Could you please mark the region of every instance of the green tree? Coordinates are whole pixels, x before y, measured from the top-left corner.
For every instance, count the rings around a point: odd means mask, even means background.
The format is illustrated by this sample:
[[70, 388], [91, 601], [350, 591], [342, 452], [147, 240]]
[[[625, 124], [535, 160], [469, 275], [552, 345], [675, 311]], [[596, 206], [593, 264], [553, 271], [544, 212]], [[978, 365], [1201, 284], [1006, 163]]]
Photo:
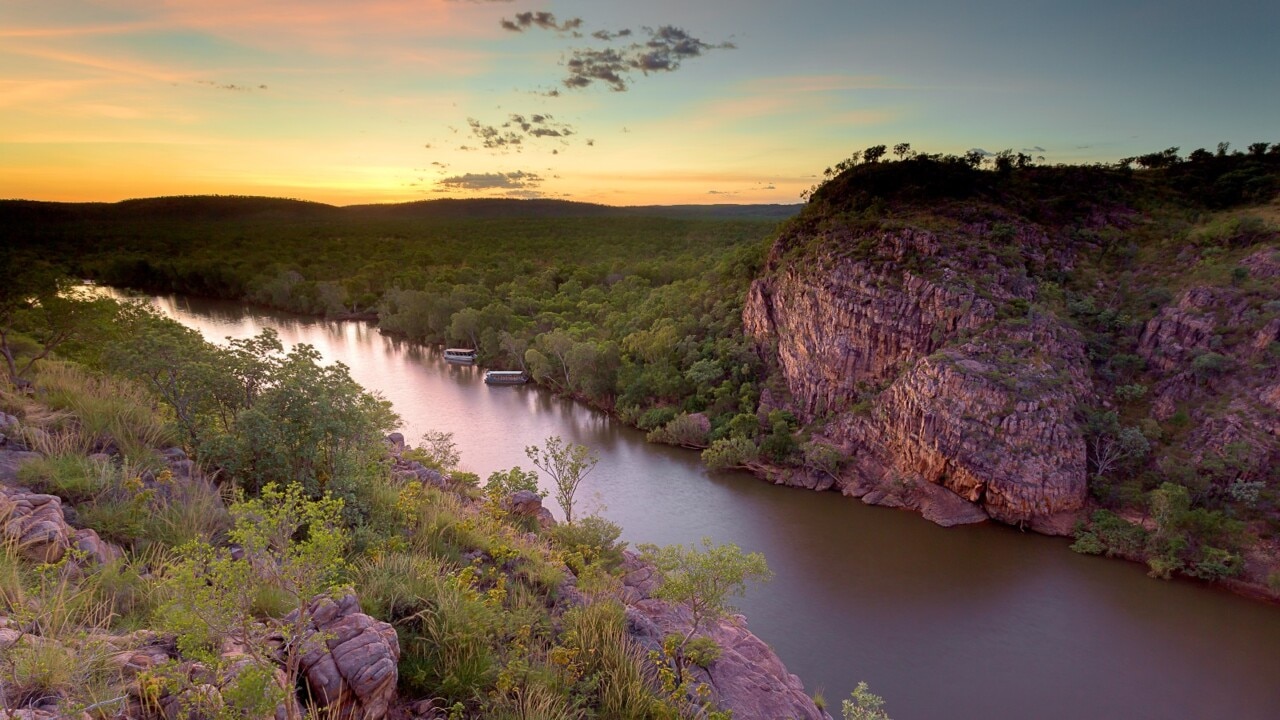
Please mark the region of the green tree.
[[762, 553], [745, 553], [735, 544], [714, 545], [710, 537], [703, 537], [701, 550], [696, 546], [673, 545], [660, 547], [651, 544], [638, 546], [644, 559], [654, 565], [661, 574], [663, 580], [652, 596], [685, 605], [691, 614], [691, 627], [676, 643], [671, 654], [676, 669], [678, 682], [682, 681], [685, 649], [691, 639], [709, 624], [733, 611], [729, 599], [743, 594], [749, 581], [767, 581], [772, 576]]
[[842, 714], [843, 720], [890, 720], [889, 715], [883, 709], [884, 701], [881, 697], [870, 692], [868, 684], [864, 681], [860, 681], [850, 697], [842, 702]]
[[[230, 661], [220, 653], [221, 642], [228, 637], [240, 641], [259, 672], [243, 679], [258, 688], [255, 707], [273, 708], [286, 700], [287, 690], [297, 687], [303, 653], [307, 650], [312, 600], [334, 591], [345, 567], [344, 553], [350, 539], [341, 521], [342, 501], [328, 497], [309, 501], [297, 485], [282, 489], [272, 485], [265, 487], [260, 498], [238, 502], [230, 508], [236, 524], [228, 535], [229, 546], [215, 547], [201, 540], [181, 547], [167, 579], [168, 599], [158, 612], [161, 625], [176, 635], [178, 646], [184, 656], [202, 661], [218, 672], [230, 670]], [[261, 673], [272, 669], [277, 661], [283, 666], [285, 681], [279, 686], [261, 682]], [[264, 597], [272, 597], [275, 612], [259, 618]], [[294, 703], [284, 702], [291, 718], [298, 717]], [[238, 546], [244, 555], [234, 556], [230, 546]]]
[[594, 468], [599, 458], [585, 446], [574, 443], [565, 444], [560, 436], [551, 436], [546, 439], [543, 447], [527, 446], [525, 452], [533, 464], [551, 478], [556, 486], [555, 497], [565, 513], [566, 523], [572, 524], [576, 492], [581, 482]]
[[[27, 375], [35, 365], [63, 345], [109, 326], [120, 307], [113, 300], [94, 296], [69, 284], [65, 279], [59, 278], [51, 268], [37, 266], [32, 269], [18, 272], [0, 284], [6, 287], [0, 291], [0, 354], [4, 359], [10, 383], [17, 387], [27, 383]], [[33, 344], [25, 358], [20, 358], [17, 348], [19, 336], [29, 339]]]
[[523, 490], [533, 492], [544, 498], [548, 493], [538, 487], [538, 473], [531, 471], [524, 471], [519, 465], [505, 471], [496, 471], [490, 474], [484, 487], [485, 492], [489, 499], [495, 503], [516, 492]]

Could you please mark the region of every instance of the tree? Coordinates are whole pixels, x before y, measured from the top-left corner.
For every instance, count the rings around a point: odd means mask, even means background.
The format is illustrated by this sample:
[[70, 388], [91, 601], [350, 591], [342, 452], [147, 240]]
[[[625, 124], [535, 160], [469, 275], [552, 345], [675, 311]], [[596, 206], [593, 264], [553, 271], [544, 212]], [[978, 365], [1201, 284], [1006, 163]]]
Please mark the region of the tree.
[[519, 465], [505, 471], [496, 471], [490, 474], [484, 487], [485, 492], [489, 499], [496, 504], [516, 492], [526, 490], [543, 497], [547, 495], [546, 491], [539, 488], [537, 473], [532, 471], [524, 471]]
[[1104, 477], [1124, 464], [1144, 458], [1150, 452], [1150, 444], [1139, 428], [1133, 426], [1121, 427], [1116, 411], [1090, 413], [1086, 418], [1086, 431], [1089, 460], [1093, 465], [1095, 477]]
[[899, 143], [894, 146], [893, 151], [899, 160], [903, 160], [911, 155], [911, 147], [909, 143], [902, 142], [904, 143]]
[[[182, 655], [204, 662], [217, 671], [227, 671], [235, 660], [220, 653], [223, 640], [234, 637], [253, 661], [255, 673], [241, 677], [241, 682], [255, 681], [257, 713], [248, 716], [262, 717], [261, 707], [272, 708], [283, 702], [290, 719], [298, 717], [296, 704], [288, 701], [288, 690], [297, 687], [311, 623], [310, 609], [313, 598], [333, 591], [345, 568], [344, 553], [350, 537], [340, 521], [342, 502], [328, 497], [308, 501], [297, 485], [282, 490], [273, 485], [265, 487], [260, 498], [237, 503], [230, 508], [236, 524], [228, 536], [229, 546], [215, 547], [201, 540], [182, 547], [168, 575], [169, 598], [158, 614], [163, 626], [175, 634]], [[263, 597], [275, 597], [279, 605], [271, 616], [259, 621], [256, 611]], [[263, 673], [273, 672], [275, 661], [283, 665], [284, 683], [261, 683]], [[231, 546], [239, 546], [242, 555], [233, 554]], [[274, 635], [282, 640], [278, 645], [272, 641]]]
[[415, 459], [419, 459], [446, 472], [455, 468], [460, 460], [461, 456], [453, 439], [454, 436], [452, 432], [438, 430], [429, 430], [422, 435], [419, 447], [415, 449]]
[[864, 162], [870, 164], [878, 162], [887, 152], [887, 147], [883, 144], [870, 147], [865, 149], [862, 154]]
[[653, 592], [654, 597], [685, 605], [691, 614], [691, 627], [676, 643], [672, 657], [676, 669], [678, 682], [682, 681], [685, 648], [693, 637], [709, 623], [735, 610], [729, 603], [729, 598], [743, 594], [748, 581], [767, 581], [772, 576], [762, 553], [745, 553], [735, 544], [714, 545], [710, 537], [703, 537], [701, 550], [696, 546], [673, 545], [660, 547], [651, 544], [637, 546], [645, 560], [653, 564], [662, 576], [662, 583]]
[[890, 720], [889, 716], [883, 709], [884, 702], [883, 698], [870, 692], [866, 681], [860, 681], [850, 697], [842, 702], [842, 720]]
[[[10, 383], [16, 386], [28, 384], [26, 376], [37, 362], [46, 358], [58, 348], [93, 331], [109, 327], [111, 318], [119, 311], [119, 304], [107, 298], [95, 297], [73, 286], [48, 266], [35, 265], [26, 270], [20, 270], [11, 278], [6, 278], [0, 291], [0, 355], [4, 358]], [[19, 360], [16, 344], [19, 334], [35, 342], [25, 362]]]
[[526, 446], [526, 454], [535, 466], [551, 477], [556, 487], [555, 498], [565, 512], [566, 523], [573, 524], [574, 497], [581, 482], [594, 468], [599, 458], [585, 446], [573, 443], [565, 444], [559, 435], [546, 438], [544, 447]]

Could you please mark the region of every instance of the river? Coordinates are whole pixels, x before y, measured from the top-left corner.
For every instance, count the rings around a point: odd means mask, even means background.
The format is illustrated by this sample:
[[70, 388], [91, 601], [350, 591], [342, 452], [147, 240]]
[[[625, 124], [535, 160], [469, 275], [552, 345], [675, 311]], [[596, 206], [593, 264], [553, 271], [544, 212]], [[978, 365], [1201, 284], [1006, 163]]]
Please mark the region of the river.
[[834, 717], [857, 681], [866, 680], [896, 720], [957, 718], [1073, 720], [1195, 718], [1280, 719], [1280, 609], [1195, 583], [1151, 580], [1137, 564], [1076, 555], [1066, 542], [991, 524], [944, 529], [904, 511], [866, 506], [838, 495], [772, 486], [744, 473], [706, 471], [695, 452], [645, 443], [643, 435], [600, 413], [532, 387], [484, 386], [477, 368], [444, 364], [438, 352], [384, 336], [369, 324], [326, 322], [231, 304], [166, 296], [153, 301], [160, 310], [218, 343], [275, 327], [286, 344], [311, 343], [325, 358], [348, 364], [355, 379], [393, 402], [410, 443], [428, 429], [452, 430], [466, 469], [481, 474], [529, 463], [522, 449], [555, 434], [590, 447], [600, 455], [600, 463], [584, 482], [578, 500], [625, 527], [624, 538], [633, 543], [691, 543], [705, 536], [765, 554], [776, 578], [752, 588], [738, 604], [753, 631], [770, 643], [811, 692], [821, 690]]

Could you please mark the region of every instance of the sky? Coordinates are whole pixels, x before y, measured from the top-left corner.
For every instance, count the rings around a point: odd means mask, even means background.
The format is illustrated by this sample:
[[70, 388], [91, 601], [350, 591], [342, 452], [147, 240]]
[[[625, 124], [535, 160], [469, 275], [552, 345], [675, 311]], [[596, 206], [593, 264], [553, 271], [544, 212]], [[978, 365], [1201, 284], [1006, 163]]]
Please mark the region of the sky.
[[0, 0], [0, 197], [88, 202], [180, 194], [268, 195], [343, 204], [469, 197], [546, 197], [612, 204], [795, 203], [828, 167], [866, 146], [907, 142], [923, 152], [1024, 151], [1049, 163], [1108, 161], [1176, 146], [1186, 152], [1219, 143], [1280, 142], [1280, 3], [1273, 0], [1208, 2], [937, 0], [643, 0]]

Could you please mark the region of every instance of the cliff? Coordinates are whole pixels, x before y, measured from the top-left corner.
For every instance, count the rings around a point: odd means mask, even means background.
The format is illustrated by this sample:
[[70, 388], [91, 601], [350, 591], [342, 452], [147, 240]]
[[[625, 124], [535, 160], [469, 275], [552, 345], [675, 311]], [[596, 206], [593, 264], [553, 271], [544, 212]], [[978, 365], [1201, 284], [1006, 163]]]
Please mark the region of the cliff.
[[[1142, 519], [1164, 481], [1187, 486], [1191, 505], [1242, 527], [1242, 565], [1232, 573], [1263, 583], [1276, 564], [1270, 548], [1280, 445], [1280, 274], [1274, 196], [1280, 158], [1237, 155], [1186, 162], [1154, 173], [1115, 168], [1025, 168], [983, 171], [957, 158], [922, 157], [894, 163], [850, 164], [816, 190], [805, 212], [781, 232], [747, 298], [742, 322], [773, 375], [759, 412], [790, 411], [800, 429], [841, 454], [839, 470], [819, 472], [802, 461], [773, 458], [775, 481], [842, 492], [868, 503], [910, 508], [943, 525], [991, 519], [1054, 534], [1068, 534], [1099, 510], [1114, 511], [1151, 531], [1152, 543], [1136, 555], [1150, 558], [1162, 529]], [[1207, 190], [1229, 184], [1232, 172], [1254, 176], [1256, 193], [1206, 207]], [[1201, 548], [1231, 543], [1216, 535]]]

